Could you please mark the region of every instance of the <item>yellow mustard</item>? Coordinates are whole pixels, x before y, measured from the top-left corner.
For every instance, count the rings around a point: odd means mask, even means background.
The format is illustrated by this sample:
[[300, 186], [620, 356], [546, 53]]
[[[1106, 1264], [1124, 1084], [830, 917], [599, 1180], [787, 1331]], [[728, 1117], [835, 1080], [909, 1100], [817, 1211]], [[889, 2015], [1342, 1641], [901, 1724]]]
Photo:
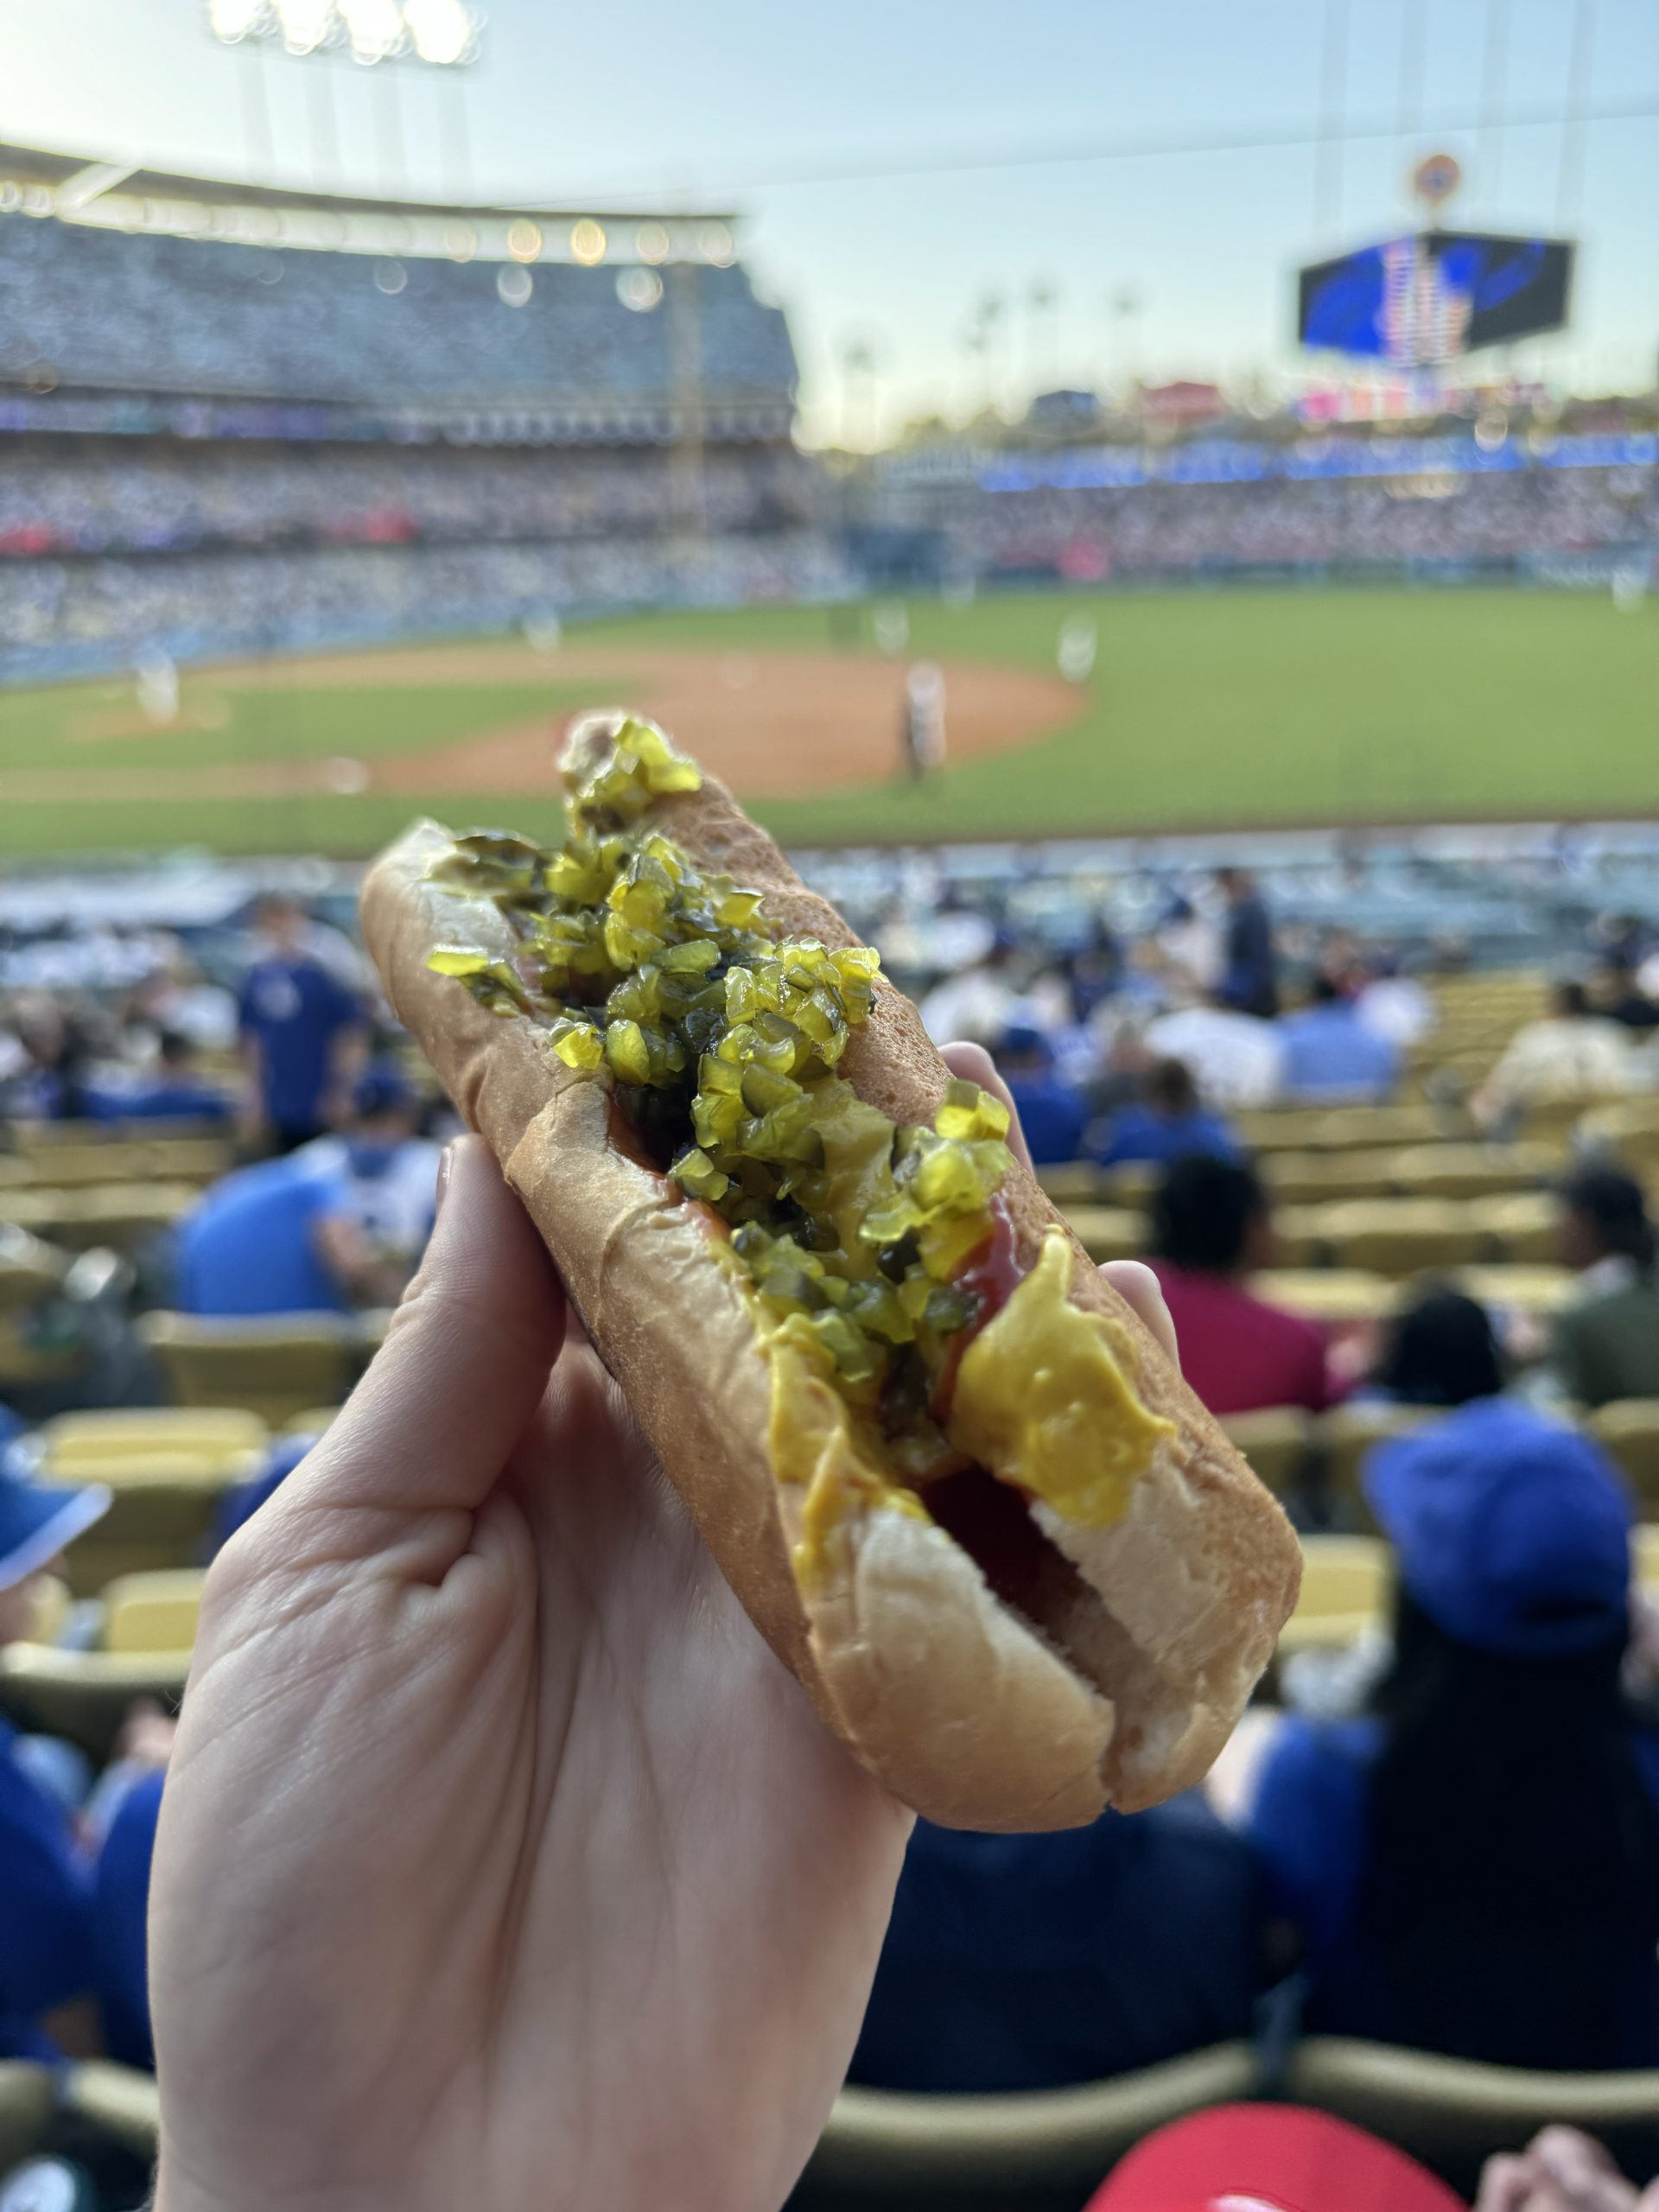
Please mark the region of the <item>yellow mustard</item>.
[[887, 1482], [869, 1454], [861, 1447], [847, 1401], [816, 1366], [810, 1356], [779, 1330], [765, 1343], [772, 1374], [768, 1445], [772, 1468], [779, 1480], [805, 1486], [803, 1533], [793, 1556], [797, 1573], [804, 1580], [819, 1569], [830, 1539], [851, 1508], [887, 1506], [918, 1520], [930, 1517], [916, 1495]]
[[1108, 1527], [1126, 1511], [1135, 1480], [1147, 1470], [1160, 1439], [1175, 1434], [1175, 1423], [1150, 1414], [1135, 1395], [1124, 1361], [1134, 1358], [1127, 1332], [1069, 1303], [1073, 1249], [1062, 1232], [1049, 1230], [1036, 1265], [963, 1352], [946, 1430], [952, 1444], [1070, 1521], [1086, 1527]]

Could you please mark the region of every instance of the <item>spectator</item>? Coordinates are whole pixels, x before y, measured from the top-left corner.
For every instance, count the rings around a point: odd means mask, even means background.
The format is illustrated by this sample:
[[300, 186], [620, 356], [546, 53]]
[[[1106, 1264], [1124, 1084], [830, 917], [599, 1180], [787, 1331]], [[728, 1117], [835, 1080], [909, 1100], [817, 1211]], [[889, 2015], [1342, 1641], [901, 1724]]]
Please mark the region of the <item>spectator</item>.
[[1659, 2061], [1659, 1738], [1632, 1725], [1620, 1701], [1620, 1670], [1628, 1635], [1630, 1505], [1616, 1472], [1592, 1440], [1514, 1403], [1487, 1397], [1373, 1452], [1363, 1474], [1368, 1499], [1394, 1546], [1399, 1577], [1393, 1662], [1365, 1719], [1337, 1723], [1287, 1720], [1264, 1764], [1249, 1829], [1307, 1946], [1308, 2026], [1510, 2065], [1563, 2069], [1649, 2066]]
[[992, 1046], [1007, 1024], [1017, 994], [1014, 965], [1017, 941], [1012, 932], [1001, 929], [981, 962], [943, 980], [922, 999], [918, 1009], [929, 1035], [937, 1044], [957, 1039]]
[[356, 998], [305, 945], [306, 918], [302, 907], [290, 898], [273, 897], [263, 901], [258, 919], [266, 947], [249, 971], [238, 999], [241, 1035], [257, 1132], [270, 1150], [283, 1154], [322, 1135], [334, 1115], [364, 1037], [363, 1012]]
[[1518, 1029], [1490, 1077], [1471, 1101], [1471, 1109], [1483, 1126], [1492, 1129], [1522, 1113], [1530, 1105], [1623, 1095], [1637, 1086], [1637, 1069], [1632, 1058], [1628, 1032], [1592, 1009], [1584, 984], [1568, 980], [1554, 987], [1548, 1014]]
[[1331, 977], [1321, 974], [1313, 978], [1308, 1005], [1280, 1020], [1284, 1057], [1283, 1090], [1287, 1097], [1303, 1103], [1378, 1103], [1390, 1096], [1398, 1080], [1399, 1061], [1395, 1047], [1366, 1022], [1359, 1009]]
[[149, 2069], [154, 2065], [146, 1983], [147, 1948], [146, 1919], [150, 1868], [165, 1777], [163, 1768], [153, 1764], [131, 1778], [111, 1808], [92, 1872], [90, 1917], [105, 2052], [117, 2063]]
[[1274, 1022], [1235, 1008], [1218, 996], [1211, 1002], [1160, 1016], [1146, 1029], [1146, 1046], [1157, 1056], [1181, 1060], [1189, 1067], [1206, 1103], [1224, 1109], [1258, 1108], [1273, 1103], [1280, 1094], [1283, 1069], [1283, 1046]]
[[343, 1139], [319, 1141], [287, 1156], [234, 1173], [205, 1195], [180, 1231], [175, 1295], [182, 1311], [220, 1316], [329, 1311], [395, 1302], [418, 1259], [432, 1220], [435, 1172], [434, 1149], [413, 1141], [414, 1103], [402, 1080], [374, 1069], [362, 1077], [354, 1094], [354, 1120]]
[[1503, 1388], [1503, 1366], [1491, 1319], [1480, 1303], [1449, 1288], [1433, 1288], [1418, 1297], [1391, 1325], [1366, 1395], [1399, 1405], [1449, 1409], [1499, 1395]]
[[1172, 893], [1154, 936], [1162, 956], [1166, 982], [1177, 1002], [1198, 1000], [1211, 995], [1222, 979], [1224, 950], [1220, 931], [1208, 916], [1201, 913], [1183, 893]]
[[1270, 916], [1253, 876], [1242, 868], [1230, 867], [1217, 870], [1217, 880], [1226, 901], [1219, 999], [1222, 1003], [1262, 1020], [1273, 1020], [1279, 1009], [1277, 958]]
[[48, 999], [29, 1010], [19, 1025], [19, 1037], [27, 1062], [10, 1086], [10, 1111], [23, 1118], [50, 1121], [77, 1120], [88, 1118], [87, 1071], [92, 1050], [84, 1026], [73, 1010]]
[[1611, 957], [1602, 965], [1596, 980], [1594, 1010], [1638, 1037], [1646, 1037], [1659, 1027], [1659, 1004], [1648, 994], [1626, 961]]
[[[1167, 2123], [1136, 2141], [1089, 2202], [1084, 2212], [1275, 2212], [1294, 2206], [1297, 2212], [1465, 2212], [1464, 2201], [1435, 2175], [1388, 2142], [1329, 2113], [1276, 2102], [1213, 2106]], [[1505, 2198], [1489, 2208], [1484, 2197], [1478, 2212], [1638, 2212], [1637, 2206], [1560, 2198]]]
[[1565, 1185], [1560, 1236], [1562, 1259], [1579, 1274], [1574, 1301], [1554, 1318], [1549, 1359], [1554, 1379], [1568, 1400], [1592, 1408], [1623, 1397], [1659, 1397], [1659, 1279], [1656, 1278], [1656, 1237], [1641, 1185], [1618, 1168], [1599, 1166], [1582, 1169]]
[[1240, 1147], [1224, 1118], [1203, 1105], [1189, 1068], [1179, 1059], [1155, 1060], [1146, 1072], [1141, 1084], [1142, 1103], [1123, 1105], [1104, 1127], [1094, 1155], [1103, 1167], [1140, 1161], [1162, 1165], [1196, 1153], [1224, 1159], [1236, 1158]]
[[1357, 1000], [1357, 1014], [1365, 1025], [1402, 1052], [1410, 1048], [1433, 1030], [1437, 1017], [1433, 1001], [1421, 982], [1400, 972], [1396, 958], [1382, 955], [1376, 960], [1370, 979], [1363, 984]]
[[[89, 1916], [91, 1875], [74, 1844], [68, 1805], [43, 1776], [29, 1743], [0, 1719], [0, 2057], [54, 2056], [53, 2014], [92, 1993], [96, 1964]], [[41, 1578], [51, 1572], [61, 1548], [109, 1510], [110, 1492], [99, 1485], [52, 1488], [21, 1472], [14, 1452], [0, 1460], [0, 1648], [29, 1637], [38, 1605]]]
[[226, 1125], [231, 1120], [232, 1101], [223, 1090], [206, 1080], [199, 1071], [196, 1049], [190, 1039], [176, 1032], [163, 1032], [158, 1039], [156, 1071], [123, 1089], [107, 1082], [87, 1090], [86, 1101], [93, 1118], [101, 1121], [181, 1120]]
[[1276, 1406], [1297, 1406], [1320, 1412], [1332, 1399], [1325, 1339], [1313, 1325], [1255, 1298], [1243, 1287], [1243, 1278], [1271, 1259], [1272, 1235], [1268, 1200], [1254, 1169], [1241, 1162], [1193, 1155], [1174, 1162], [1154, 1198], [1152, 1211], [1153, 1264], [1173, 1319], [1185, 1375], [1199, 1398], [1214, 1414], [1225, 1414]]
[[1038, 1029], [1017, 1023], [1006, 1029], [995, 1055], [995, 1065], [1006, 1081], [1020, 1119], [1033, 1166], [1041, 1166], [1074, 1160], [1081, 1155], [1085, 1115], [1082, 1095], [1056, 1074], [1052, 1049]]
[[913, 2093], [988, 2093], [1065, 2087], [1154, 2063], [1248, 2032], [1263, 1975], [1263, 1918], [1254, 1858], [1193, 1794], [1130, 1820], [1110, 1812], [1089, 1827], [1050, 1834], [993, 1836], [917, 1824], [911, 1840], [849, 2078], [859, 2083]]

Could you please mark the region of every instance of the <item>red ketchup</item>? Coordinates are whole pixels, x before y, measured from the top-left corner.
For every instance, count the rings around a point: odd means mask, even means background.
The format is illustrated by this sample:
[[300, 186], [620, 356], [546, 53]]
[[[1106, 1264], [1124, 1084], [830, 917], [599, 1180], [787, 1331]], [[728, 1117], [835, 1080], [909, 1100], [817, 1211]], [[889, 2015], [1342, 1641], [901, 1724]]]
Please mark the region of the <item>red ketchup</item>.
[[991, 1235], [978, 1246], [953, 1279], [953, 1287], [969, 1294], [976, 1300], [976, 1312], [969, 1322], [949, 1339], [944, 1363], [931, 1397], [932, 1418], [942, 1427], [948, 1419], [961, 1359], [974, 1338], [1006, 1304], [1025, 1274], [1015, 1255], [1014, 1226], [1002, 1200], [999, 1195], [990, 1199]]
[[667, 1180], [647, 1153], [637, 1131], [613, 1095], [607, 1102], [607, 1137], [612, 1149], [665, 1185]]

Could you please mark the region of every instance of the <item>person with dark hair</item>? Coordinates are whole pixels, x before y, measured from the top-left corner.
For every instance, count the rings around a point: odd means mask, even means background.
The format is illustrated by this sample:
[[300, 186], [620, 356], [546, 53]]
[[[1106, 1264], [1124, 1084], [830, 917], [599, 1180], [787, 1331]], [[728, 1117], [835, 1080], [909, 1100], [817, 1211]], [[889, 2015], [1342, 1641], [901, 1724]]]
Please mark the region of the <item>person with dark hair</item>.
[[1122, 1106], [1091, 1140], [1090, 1149], [1100, 1166], [1109, 1166], [1132, 1162], [1165, 1163], [1197, 1153], [1230, 1160], [1238, 1155], [1238, 1141], [1223, 1116], [1204, 1106], [1190, 1068], [1178, 1058], [1155, 1059], [1141, 1076], [1140, 1101]]
[[1638, 1063], [1633, 1058], [1629, 1032], [1593, 1008], [1583, 982], [1568, 978], [1552, 986], [1548, 1015], [1518, 1028], [1490, 1076], [1470, 1100], [1471, 1110], [1484, 1128], [1497, 1128], [1523, 1114], [1528, 1106], [1620, 1096], [1637, 1086]]
[[89, 1090], [86, 1099], [93, 1119], [106, 1122], [172, 1120], [225, 1124], [231, 1119], [232, 1101], [226, 1092], [200, 1076], [194, 1042], [179, 1032], [162, 1031], [157, 1041], [155, 1071], [122, 1088], [108, 1083]]
[[993, 1052], [995, 1065], [1006, 1082], [1024, 1131], [1033, 1165], [1041, 1166], [1075, 1160], [1082, 1154], [1085, 1114], [1084, 1102], [1077, 1087], [1063, 1080], [1056, 1071], [1052, 1049], [1040, 1030], [1028, 1024], [1013, 1023], [1004, 1028]]
[[1399, 1577], [1393, 1661], [1364, 1719], [1336, 1723], [1286, 1720], [1265, 1760], [1249, 1829], [1306, 1946], [1307, 2026], [1497, 2063], [1559, 2070], [1659, 2064], [1659, 1735], [1636, 1726], [1621, 1700], [1620, 1672], [1629, 1633], [1630, 1504], [1615, 1469], [1592, 1440], [1519, 1405], [1486, 1398], [1372, 1452], [1363, 1476], [1370, 1506], [1395, 1546]]
[[1192, 1154], [1172, 1165], [1151, 1206], [1152, 1262], [1173, 1319], [1186, 1377], [1204, 1404], [1218, 1415], [1285, 1404], [1323, 1411], [1333, 1395], [1325, 1340], [1316, 1326], [1252, 1296], [1244, 1279], [1272, 1257], [1272, 1227], [1266, 1193], [1254, 1169], [1242, 1162]]
[[1641, 1039], [1659, 1029], [1659, 1004], [1645, 991], [1627, 960], [1611, 957], [1603, 962], [1596, 978], [1595, 1010]]
[[1659, 1396], [1659, 1244], [1641, 1185], [1623, 1170], [1605, 1166], [1584, 1168], [1562, 1188], [1561, 1258], [1578, 1273], [1577, 1297], [1554, 1318], [1549, 1363], [1554, 1378], [1565, 1397], [1592, 1408], [1619, 1398]]
[[1223, 934], [1223, 967], [1217, 994], [1220, 1002], [1262, 1020], [1272, 1020], [1279, 1011], [1278, 958], [1270, 915], [1253, 876], [1241, 867], [1229, 866], [1218, 869], [1216, 879], [1227, 904]]
[[1503, 1365], [1490, 1317], [1480, 1303], [1455, 1290], [1440, 1287], [1427, 1291], [1392, 1321], [1371, 1380], [1372, 1393], [1395, 1404], [1449, 1409], [1500, 1395], [1503, 1388]]
[[315, 954], [308, 940], [305, 908], [290, 897], [273, 895], [262, 901], [257, 918], [264, 946], [243, 983], [238, 1004], [241, 1046], [248, 1082], [248, 1109], [253, 1129], [267, 1150], [282, 1154], [315, 1139], [334, 1122], [366, 1035], [362, 1007], [356, 996]]
[[1368, 1023], [1338, 981], [1327, 973], [1313, 977], [1306, 1007], [1281, 1019], [1279, 1025], [1284, 1054], [1284, 1092], [1287, 1098], [1302, 1103], [1378, 1103], [1389, 1097], [1399, 1079], [1399, 1055], [1395, 1046]]

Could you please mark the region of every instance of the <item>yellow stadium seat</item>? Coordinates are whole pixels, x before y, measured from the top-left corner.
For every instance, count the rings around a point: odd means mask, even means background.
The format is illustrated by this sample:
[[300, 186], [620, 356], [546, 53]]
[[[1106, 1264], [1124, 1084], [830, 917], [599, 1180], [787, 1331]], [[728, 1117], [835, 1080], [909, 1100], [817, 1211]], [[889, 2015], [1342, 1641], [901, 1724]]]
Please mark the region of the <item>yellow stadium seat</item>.
[[150, 1172], [162, 1179], [202, 1184], [218, 1179], [234, 1166], [234, 1150], [230, 1140], [223, 1135], [187, 1136], [153, 1138], [145, 1146]]
[[1295, 1487], [1306, 1468], [1312, 1447], [1311, 1418], [1297, 1408], [1273, 1408], [1227, 1415], [1221, 1424], [1265, 1485], [1280, 1497]]
[[160, 1459], [203, 1461], [238, 1473], [251, 1453], [264, 1452], [270, 1440], [266, 1422], [257, 1414], [241, 1407], [166, 1406], [118, 1408], [63, 1414], [45, 1424], [38, 1433], [43, 1465], [56, 1474], [83, 1468], [101, 1477], [105, 1465]]
[[80, 1187], [0, 1188], [0, 1219], [77, 1249], [107, 1244], [124, 1249], [143, 1243], [174, 1225], [195, 1202], [199, 1194], [194, 1185], [175, 1181], [91, 1183]]
[[1161, 1182], [1163, 1170], [1152, 1162], [1124, 1162], [1101, 1172], [1098, 1197], [1103, 1203], [1144, 1211]]
[[1273, 1268], [1292, 1271], [1315, 1269], [1328, 1264], [1331, 1255], [1325, 1234], [1325, 1217], [1330, 1209], [1323, 1205], [1286, 1205], [1275, 1207], [1273, 1217]]
[[1314, 1204], [1344, 1198], [1377, 1197], [1387, 1194], [1389, 1185], [1382, 1165], [1390, 1156], [1380, 1151], [1360, 1149], [1351, 1152], [1286, 1152], [1269, 1154], [1262, 1160], [1262, 1177], [1275, 1203]]
[[1093, 1205], [1068, 1209], [1068, 1219], [1091, 1258], [1096, 1262], [1141, 1257], [1145, 1252], [1148, 1233], [1143, 1215], [1122, 1208]]
[[1535, 1141], [1502, 1146], [1448, 1143], [1411, 1147], [1387, 1155], [1387, 1173], [1394, 1186], [1403, 1195], [1464, 1198], [1534, 1190], [1560, 1171], [1563, 1161], [1557, 1147]]
[[1419, 1427], [1432, 1416], [1419, 1408], [1378, 1403], [1359, 1403], [1337, 1408], [1324, 1417], [1319, 1433], [1327, 1485], [1332, 1505], [1344, 1520], [1365, 1531], [1376, 1525], [1361, 1488], [1360, 1471], [1367, 1454], [1380, 1443]]
[[842, 2089], [791, 2205], [791, 2212], [899, 2212], [899, 2208], [956, 2207], [968, 2202], [1020, 2206], [1022, 2212], [1052, 2212], [1077, 2205], [1125, 2150], [1152, 2130], [1194, 2110], [1250, 2096], [1258, 2084], [1256, 2061], [1247, 2043], [1227, 2044], [1109, 2081], [1058, 2090], [980, 2096], [902, 2094], [849, 2086]]
[[103, 1649], [109, 1653], [145, 1655], [188, 1653], [194, 1645], [206, 1571], [200, 1568], [180, 1568], [120, 1576], [107, 1585], [103, 1592], [104, 1618]]
[[40, 1575], [34, 1586], [34, 1611], [27, 1641], [50, 1645], [58, 1640], [67, 1620], [73, 1600], [67, 1584], [54, 1575]]
[[1622, 1468], [1644, 1515], [1659, 1515], [1659, 1399], [1628, 1399], [1604, 1405], [1588, 1416], [1586, 1427]]
[[1100, 1172], [1092, 1161], [1081, 1160], [1046, 1166], [1036, 1171], [1039, 1182], [1055, 1205], [1063, 1211], [1093, 1202], [1099, 1193]]
[[1277, 1107], [1243, 1110], [1232, 1116], [1233, 1127], [1241, 1142], [1254, 1153], [1265, 1154], [1279, 1151], [1306, 1149], [1313, 1143], [1325, 1109]]
[[1594, 1109], [1584, 1117], [1580, 1134], [1584, 1141], [1615, 1154], [1630, 1170], [1644, 1179], [1659, 1171], [1659, 1096], [1644, 1096]]
[[1363, 1535], [1308, 1535], [1302, 1539], [1303, 1577], [1296, 1609], [1281, 1636], [1279, 1649], [1281, 1656], [1299, 1649], [1338, 1648], [1353, 1642], [1363, 1630], [1381, 1625], [1386, 1619], [1393, 1582], [1389, 1548], [1382, 1539]]
[[0, 1649], [0, 1707], [20, 1728], [63, 1738], [79, 1746], [100, 1766], [108, 1761], [129, 1708], [137, 1697], [149, 1697], [174, 1707], [181, 1698], [188, 1668], [188, 1653], [116, 1653], [69, 1649], [16, 1643]]
[[225, 1319], [159, 1312], [143, 1317], [139, 1332], [154, 1351], [174, 1402], [183, 1406], [249, 1407], [278, 1427], [306, 1408], [345, 1399], [361, 1364], [365, 1332], [348, 1317], [307, 1314]]
[[101, 2058], [77, 2063], [67, 2069], [61, 2089], [65, 2107], [97, 2134], [117, 2143], [142, 2162], [154, 2162], [159, 2142], [159, 2091], [154, 2074]]
[[329, 1428], [341, 1409], [338, 1405], [307, 1408], [289, 1417], [283, 1425], [283, 1433], [289, 1435], [321, 1435]]
[[227, 1478], [192, 1474], [170, 1478], [156, 1476], [139, 1483], [112, 1485], [111, 1506], [104, 1516], [70, 1544], [65, 1554], [65, 1576], [75, 1597], [97, 1597], [111, 1580], [126, 1574], [192, 1567], [201, 1560], [219, 1503], [229, 1484]]
[[1514, 1263], [1548, 1263], [1559, 1260], [1561, 1209], [1559, 1200], [1546, 1192], [1534, 1192], [1466, 1201], [1469, 1216], [1481, 1239], [1492, 1248], [1491, 1255]]
[[0, 2060], [0, 2175], [41, 2151], [48, 2139], [48, 2131], [58, 2110], [58, 2087], [55, 2069], [43, 2063], [18, 2059]]
[[22, 1313], [53, 1294], [58, 1287], [71, 1262], [68, 1255], [25, 1230], [9, 1224], [0, 1224], [0, 1314]]
[[1659, 1522], [1639, 1522], [1633, 1533], [1632, 1544], [1637, 1578], [1643, 1589], [1650, 1598], [1659, 1600]]
[[1337, 1265], [1396, 1277], [1468, 1264], [1486, 1256], [1481, 1235], [1469, 1219], [1466, 1205], [1439, 1199], [1398, 1198], [1338, 1202], [1317, 1210], [1319, 1236]]
[[1469, 1133], [1466, 1117], [1456, 1110], [1421, 1103], [1389, 1105], [1333, 1107], [1321, 1110], [1314, 1125], [1311, 1142], [1319, 1148], [1340, 1154], [1361, 1148], [1385, 1150], [1459, 1138]]
[[1454, 1279], [1455, 1287], [1470, 1297], [1495, 1310], [1547, 1316], [1570, 1300], [1578, 1278], [1567, 1268], [1540, 1263], [1507, 1262], [1479, 1266], [1459, 1271]]
[[1298, 2044], [1291, 2052], [1284, 2091], [1292, 2101], [1331, 2113], [1383, 2137], [1433, 2167], [1471, 2195], [1484, 2159], [1495, 2151], [1519, 2149], [1546, 2124], [1570, 2125], [1592, 2136], [1644, 2176], [1659, 2162], [1659, 2071], [1621, 2073], [1552, 2073], [1497, 2067], [1343, 2037], [1314, 2036]]
[[1399, 1283], [1376, 1273], [1357, 1269], [1274, 1268], [1258, 1273], [1249, 1283], [1251, 1293], [1268, 1303], [1328, 1326], [1382, 1321], [1396, 1310], [1402, 1295]]

